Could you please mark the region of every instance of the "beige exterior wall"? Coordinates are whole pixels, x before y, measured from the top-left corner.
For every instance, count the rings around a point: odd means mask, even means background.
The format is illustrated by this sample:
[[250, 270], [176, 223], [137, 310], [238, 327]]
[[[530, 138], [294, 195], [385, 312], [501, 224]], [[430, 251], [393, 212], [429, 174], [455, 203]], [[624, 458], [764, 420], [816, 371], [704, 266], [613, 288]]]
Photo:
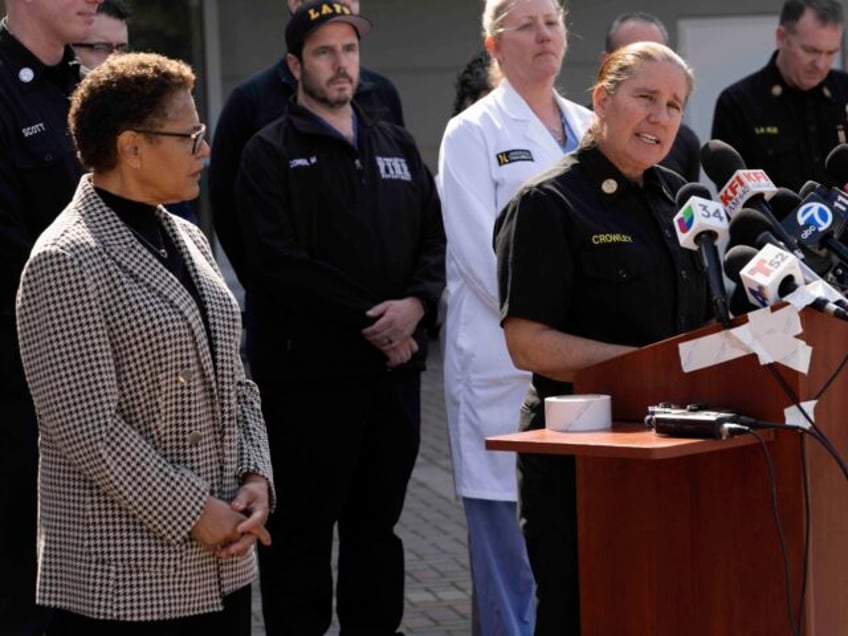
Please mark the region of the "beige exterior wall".
[[[361, 0], [362, 12], [374, 22], [374, 30], [363, 44], [363, 64], [387, 75], [394, 81], [401, 95], [408, 127], [415, 137], [427, 164], [435, 170], [440, 137], [451, 111], [455, 74], [481, 45], [480, 28], [481, 0]], [[579, 103], [588, 103], [587, 89], [593, 81], [608, 22], [620, 12], [637, 8], [655, 14], [666, 23], [674, 46], [677, 40], [676, 27], [677, 19], [704, 16], [765, 14], [778, 12], [782, 0], [726, 0], [705, 4], [688, 0], [676, 4], [661, 0], [644, 0], [637, 5], [625, 0], [576, 0], [571, 2], [567, 21], [570, 33], [569, 48], [559, 86], [567, 97]], [[224, 100], [234, 85], [252, 73], [270, 64], [284, 53], [283, 32], [288, 16], [283, 0], [217, 0], [222, 92]], [[771, 51], [764, 51], [762, 57], [764, 63]], [[217, 113], [211, 113], [213, 123]]]

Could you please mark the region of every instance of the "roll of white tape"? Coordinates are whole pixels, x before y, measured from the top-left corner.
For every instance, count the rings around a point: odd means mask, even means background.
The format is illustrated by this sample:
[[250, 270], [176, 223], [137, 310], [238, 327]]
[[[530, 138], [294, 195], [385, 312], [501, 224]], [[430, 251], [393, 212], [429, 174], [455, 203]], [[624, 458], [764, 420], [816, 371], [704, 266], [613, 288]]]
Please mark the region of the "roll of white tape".
[[611, 428], [611, 399], [610, 395], [587, 394], [583, 395], [570, 395], [549, 397], [545, 399], [545, 414], [546, 428], [553, 431], [568, 432], [595, 431]]

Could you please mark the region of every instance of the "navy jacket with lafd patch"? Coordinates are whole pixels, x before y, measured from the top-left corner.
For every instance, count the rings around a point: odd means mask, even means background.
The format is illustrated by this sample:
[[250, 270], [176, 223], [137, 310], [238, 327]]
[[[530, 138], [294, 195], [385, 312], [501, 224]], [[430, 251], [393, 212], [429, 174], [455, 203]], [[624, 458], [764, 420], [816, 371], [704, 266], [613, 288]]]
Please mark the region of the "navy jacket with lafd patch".
[[292, 102], [287, 114], [259, 131], [246, 146], [237, 183], [237, 202], [247, 264], [245, 285], [248, 295], [248, 347], [253, 373], [265, 379], [348, 376], [386, 372], [385, 356], [362, 337], [361, 330], [372, 322], [365, 312], [382, 301], [414, 296], [422, 300], [427, 313], [416, 334], [420, 351], [407, 365], [421, 369], [426, 351], [426, 325], [434, 318], [438, 299], [443, 287], [445, 239], [438, 196], [432, 178], [409, 133], [396, 125], [370, 119], [355, 105], [356, 138], [352, 144], [314, 114]]

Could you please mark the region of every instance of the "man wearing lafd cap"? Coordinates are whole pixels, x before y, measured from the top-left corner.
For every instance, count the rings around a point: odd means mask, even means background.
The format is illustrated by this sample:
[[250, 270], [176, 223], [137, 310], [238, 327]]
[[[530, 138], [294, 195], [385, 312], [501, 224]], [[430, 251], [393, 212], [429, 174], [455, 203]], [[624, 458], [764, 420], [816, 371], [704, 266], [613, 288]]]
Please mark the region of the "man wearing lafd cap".
[[[297, 83], [282, 56], [272, 64], [249, 77], [235, 87], [223, 106], [215, 128], [208, 175], [211, 209], [216, 235], [240, 282], [244, 283], [245, 256], [242, 240], [238, 233], [238, 222], [236, 208], [235, 184], [244, 147], [254, 134], [287, 112], [292, 95], [297, 91]], [[389, 78], [371, 69], [361, 68], [354, 100], [371, 118], [383, 120], [403, 126], [404, 122], [400, 97], [394, 85]], [[285, 0], [292, 16], [302, 4], [303, 0]], [[251, 319], [252, 301], [248, 293], [245, 299], [246, 322]], [[342, 0], [354, 14], [358, 14], [360, 2]]]
[[275, 543], [259, 555], [266, 634], [323, 634], [332, 623], [332, 560], [333, 529], [338, 524], [339, 545], [337, 611], [342, 634], [395, 635], [403, 615], [404, 559], [402, 541], [394, 534], [418, 448], [420, 421], [420, 372], [424, 367], [427, 325], [432, 323], [444, 280], [444, 238], [440, 207], [433, 181], [409, 134], [399, 126], [371, 119], [352, 101], [359, 75], [359, 39], [370, 31], [370, 23], [339, 2], [306, 3], [293, 16], [286, 31], [287, 63], [299, 86], [287, 114], [258, 132], [245, 147], [237, 185], [240, 231], [245, 240], [246, 286], [255, 304], [247, 333], [253, 377], [260, 386], [275, 472], [281, 485], [277, 513], [268, 522]]

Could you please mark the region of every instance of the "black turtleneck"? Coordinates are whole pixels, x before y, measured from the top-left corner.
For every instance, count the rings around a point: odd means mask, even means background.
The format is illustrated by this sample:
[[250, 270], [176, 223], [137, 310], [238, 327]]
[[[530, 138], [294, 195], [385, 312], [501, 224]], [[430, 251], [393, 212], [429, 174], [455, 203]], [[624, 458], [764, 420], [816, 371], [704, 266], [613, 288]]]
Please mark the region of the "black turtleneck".
[[[192, 297], [200, 310], [209, 345], [214, 357], [213, 341], [211, 335], [211, 330], [205, 305], [194, 281], [174, 241], [158, 220], [155, 206], [125, 198], [95, 186], [97, 193], [103, 201], [125, 224], [139, 243], [163, 266], [179, 281]], [[164, 250], [164, 256], [160, 250]]]

